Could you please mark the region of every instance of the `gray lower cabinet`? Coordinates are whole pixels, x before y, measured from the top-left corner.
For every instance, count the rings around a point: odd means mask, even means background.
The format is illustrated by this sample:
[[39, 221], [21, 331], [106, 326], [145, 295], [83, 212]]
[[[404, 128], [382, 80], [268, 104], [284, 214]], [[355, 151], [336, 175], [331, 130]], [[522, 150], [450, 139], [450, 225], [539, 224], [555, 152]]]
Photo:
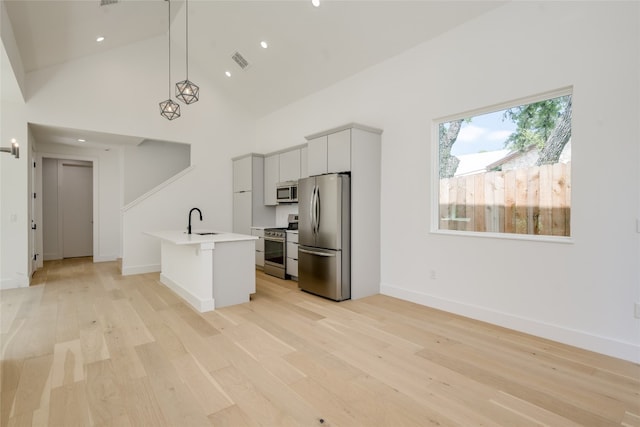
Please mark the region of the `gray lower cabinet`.
[[289, 231], [288, 229], [287, 233], [286, 264], [286, 274], [290, 276], [295, 280], [298, 276], [298, 231]]
[[264, 268], [264, 227], [251, 227], [251, 235], [256, 236], [259, 238], [256, 242], [255, 247], [255, 260], [256, 268], [260, 269]]

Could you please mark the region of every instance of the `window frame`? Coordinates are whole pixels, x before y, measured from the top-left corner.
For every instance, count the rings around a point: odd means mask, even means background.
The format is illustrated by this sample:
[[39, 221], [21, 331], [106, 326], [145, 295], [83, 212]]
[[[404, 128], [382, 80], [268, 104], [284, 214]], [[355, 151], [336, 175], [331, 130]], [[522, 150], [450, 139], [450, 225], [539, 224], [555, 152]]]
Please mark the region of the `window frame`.
[[[574, 243], [575, 234], [574, 223], [574, 216], [572, 213], [569, 219], [571, 236], [540, 235], [499, 232], [490, 232], [440, 229], [440, 197], [439, 154], [439, 128], [440, 124], [457, 120], [496, 112], [510, 108], [568, 95], [574, 96], [574, 86], [567, 86], [562, 88], [504, 102], [467, 111], [434, 118], [431, 125], [431, 159], [430, 166], [431, 186], [430, 209], [431, 217], [429, 234], [457, 236], [530, 241], [561, 243]], [[570, 207], [573, 208], [573, 191]], [[571, 174], [573, 187], [573, 164]], [[575, 146], [572, 145], [572, 160]], [[572, 135], [574, 126], [572, 117]]]

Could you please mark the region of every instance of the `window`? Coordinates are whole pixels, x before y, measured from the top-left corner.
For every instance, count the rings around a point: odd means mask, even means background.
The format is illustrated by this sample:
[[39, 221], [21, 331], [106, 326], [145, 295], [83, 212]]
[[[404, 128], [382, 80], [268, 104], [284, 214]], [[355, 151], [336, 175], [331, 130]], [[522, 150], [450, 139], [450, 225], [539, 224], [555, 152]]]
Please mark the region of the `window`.
[[459, 232], [484, 235], [539, 236], [570, 236], [571, 196], [571, 134], [572, 96], [570, 90], [564, 90], [519, 102], [505, 104], [500, 107], [448, 117], [435, 122], [438, 142], [434, 192], [437, 196], [437, 212], [434, 216], [434, 229], [438, 231]]

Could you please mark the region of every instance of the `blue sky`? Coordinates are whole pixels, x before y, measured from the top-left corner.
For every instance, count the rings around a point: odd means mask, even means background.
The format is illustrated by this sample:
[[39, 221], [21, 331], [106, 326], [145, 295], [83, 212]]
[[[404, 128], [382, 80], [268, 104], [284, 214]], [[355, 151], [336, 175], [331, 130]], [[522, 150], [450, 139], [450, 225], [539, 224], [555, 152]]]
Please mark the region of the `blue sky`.
[[511, 133], [516, 129], [516, 125], [508, 119], [503, 121], [503, 110], [497, 112], [474, 116], [470, 123], [463, 123], [457, 139], [452, 148], [451, 155], [457, 155], [468, 154], [487, 151], [501, 150], [505, 148], [504, 143]]

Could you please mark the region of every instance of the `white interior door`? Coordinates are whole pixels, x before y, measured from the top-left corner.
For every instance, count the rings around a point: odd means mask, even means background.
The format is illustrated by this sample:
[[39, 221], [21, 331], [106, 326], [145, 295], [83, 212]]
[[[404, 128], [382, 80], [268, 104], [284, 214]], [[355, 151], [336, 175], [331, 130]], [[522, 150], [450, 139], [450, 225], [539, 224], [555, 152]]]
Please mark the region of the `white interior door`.
[[91, 165], [83, 165], [63, 163], [62, 172], [62, 184], [60, 190], [60, 207], [62, 211], [62, 234], [63, 258], [93, 256], [93, 181], [93, 171]]

